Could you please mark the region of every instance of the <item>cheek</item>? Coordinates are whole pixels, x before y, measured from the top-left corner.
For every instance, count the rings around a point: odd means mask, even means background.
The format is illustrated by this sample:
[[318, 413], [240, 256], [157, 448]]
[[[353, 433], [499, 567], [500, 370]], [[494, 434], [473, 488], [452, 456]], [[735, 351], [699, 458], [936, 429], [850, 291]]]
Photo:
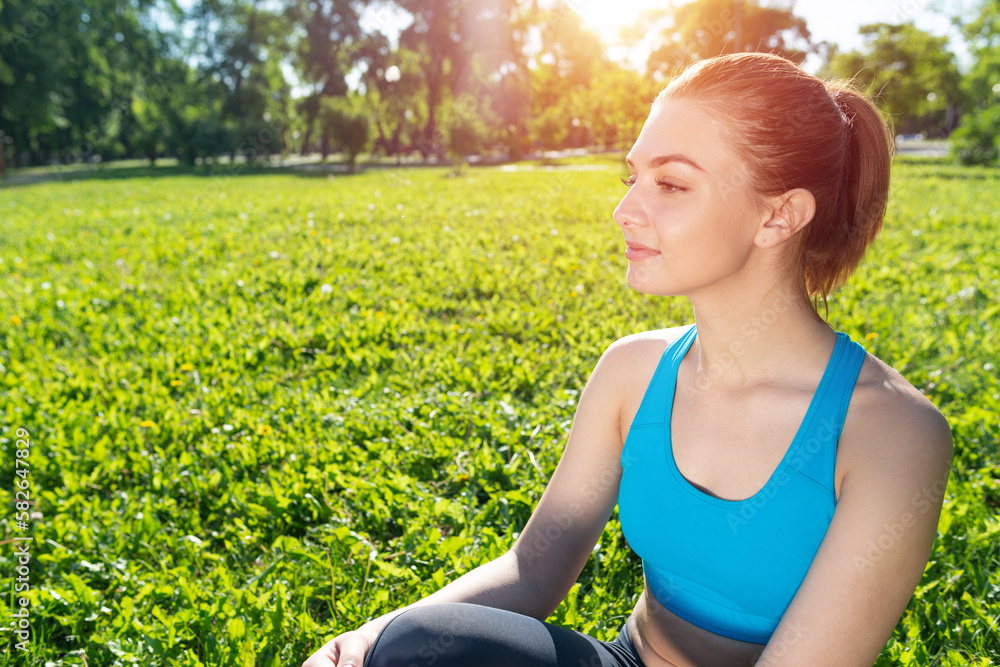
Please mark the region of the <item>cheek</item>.
[[700, 255], [712, 249], [721, 237], [718, 215], [720, 213], [696, 201], [690, 200], [686, 202], [672, 202], [658, 207], [655, 213], [657, 235], [663, 252], [675, 257], [682, 258], [695, 254]]
[[686, 206], [678, 205], [659, 211], [657, 230], [664, 258], [669, 258], [671, 265], [694, 273], [715, 272], [743, 261], [753, 244], [753, 226], [742, 213], [740, 209], [716, 205]]
[[736, 246], [744, 253], [754, 246], [754, 239], [757, 233], [758, 221], [756, 215], [752, 209], [744, 205], [739, 208], [734, 208], [728, 213], [726, 233], [730, 240], [730, 243]]

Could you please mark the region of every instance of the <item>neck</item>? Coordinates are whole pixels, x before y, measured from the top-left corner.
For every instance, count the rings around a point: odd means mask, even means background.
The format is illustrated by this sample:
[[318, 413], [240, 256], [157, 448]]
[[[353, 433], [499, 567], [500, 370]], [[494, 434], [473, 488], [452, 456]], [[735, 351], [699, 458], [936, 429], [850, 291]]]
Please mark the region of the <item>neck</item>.
[[729, 290], [723, 298], [713, 298], [706, 295], [689, 297], [694, 308], [697, 334], [693, 347], [697, 382], [699, 386], [712, 386], [731, 391], [738, 391], [765, 383], [801, 374], [811, 374], [818, 364], [825, 366], [836, 339], [834, 330], [815, 313], [802, 286], [790, 281], [776, 284], [769, 289]]

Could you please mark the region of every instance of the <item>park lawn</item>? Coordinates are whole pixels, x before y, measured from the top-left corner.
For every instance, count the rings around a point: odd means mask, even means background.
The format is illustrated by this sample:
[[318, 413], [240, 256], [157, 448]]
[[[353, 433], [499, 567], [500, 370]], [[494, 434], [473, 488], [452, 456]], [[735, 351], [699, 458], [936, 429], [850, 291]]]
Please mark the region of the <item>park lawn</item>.
[[[0, 649], [7, 665], [295, 665], [328, 638], [430, 593], [467, 571], [505, 552], [526, 522], [561, 454], [581, 389], [604, 347], [627, 333], [691, 322], [687, 300], [639, 295], [626, 287], [622, 237], [610, 214], [623, 192], [621, 163], [576, 159], [574, 169], [529, 168], [373, 170], [356, 176], [203, 174], [130, 175], [0, 189], [0, 494], [4, 540], [27, 536], [31, 637], [27, 652], [16, 649], [17, 636]], [[884, 232], [848, 286], [829, 299], [829, 321], [894, 367], [939, 406], [953, 426], [956, 454], [934, 550], [923, 579], [877, 665], [991, 665], [1000, 653], [997, 503], [1000, 498], [1000, 410], [998, 317], [1000, 180], [996, 171], [899, 158]], [[615, 513], [575, 587], [549, 620], [611, 640], [641, 593], [641, 561], [627, 548]], [[15, 543], [0, 547], [0, 624], [7, 625], [17, 598]], [[26, 527], [17, 527], [16, 481], [26, 480], [32, 503]], [[27, 467], [16, 468], [18, 429], [29, 435]]]

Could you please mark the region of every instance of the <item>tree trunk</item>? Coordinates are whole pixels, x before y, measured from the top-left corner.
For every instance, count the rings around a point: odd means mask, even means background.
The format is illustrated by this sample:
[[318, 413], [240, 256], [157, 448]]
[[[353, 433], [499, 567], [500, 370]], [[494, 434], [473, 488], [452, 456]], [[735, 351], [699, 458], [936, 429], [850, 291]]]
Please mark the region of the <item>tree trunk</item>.
[[301, 147], [300, 154], [303, 157], [307, 156], [310, 148], [310, 143], [312, 132], [313, 132], [311, 122], [307, 127], [303, 138], [303, 142]]
[[436, 120], [436, 110], [440, 103], [442, 82], [441, 81], [441, 72], [434, 72], [428, 78], [428, 116], [424, 131], [424, 136], [422, 144], [417, 147], [422, 156], [426, 159], [433, 153], [439, 152], [435, 146], [436, 142], [437, 129]]
[[[6, 135], [1, 128], [0, 131], [0, 178], [6, 178], [6, 159], [5, 155], [6, 141]], [[6, 86], [0, 84], [0, 112], [4, 106], [6, 95]]]

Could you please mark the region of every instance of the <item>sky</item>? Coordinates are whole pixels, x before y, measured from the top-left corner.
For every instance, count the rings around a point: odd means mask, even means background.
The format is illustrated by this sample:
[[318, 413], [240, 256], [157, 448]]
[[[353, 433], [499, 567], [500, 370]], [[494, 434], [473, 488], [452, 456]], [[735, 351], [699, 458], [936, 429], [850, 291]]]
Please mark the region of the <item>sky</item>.
[[[858, 32], [861, 25], [878, 22], [897, 23], [913, 20], [917, 27], [939, 36], [951, 36], [951, 50], [958, 58], [960, 69], [968, 66], [969, 59], [956, 29], [950, 23], [948, 15], [968, 15], [976, 0], [796, 0], [793, 5], [794, 14], [805, 19], [814, 41], [830, 41], [838, 44], [842, 51], [863, 48], [863, 41]], [[566, 0], [586, 22], [605, 38], [612, 38], [623, 25], [633, 23], [637, 14], [643, 9], [665, 6], [664, 0]], [[814, 74], [821, 64], [817, 57], [811, 56], [803, 64], [803, 68]], [[792, 0], [766, 0], [760, 4], [788, 6]], [[676, 5], [684, 4], [683, 0], [675, 0]]]

